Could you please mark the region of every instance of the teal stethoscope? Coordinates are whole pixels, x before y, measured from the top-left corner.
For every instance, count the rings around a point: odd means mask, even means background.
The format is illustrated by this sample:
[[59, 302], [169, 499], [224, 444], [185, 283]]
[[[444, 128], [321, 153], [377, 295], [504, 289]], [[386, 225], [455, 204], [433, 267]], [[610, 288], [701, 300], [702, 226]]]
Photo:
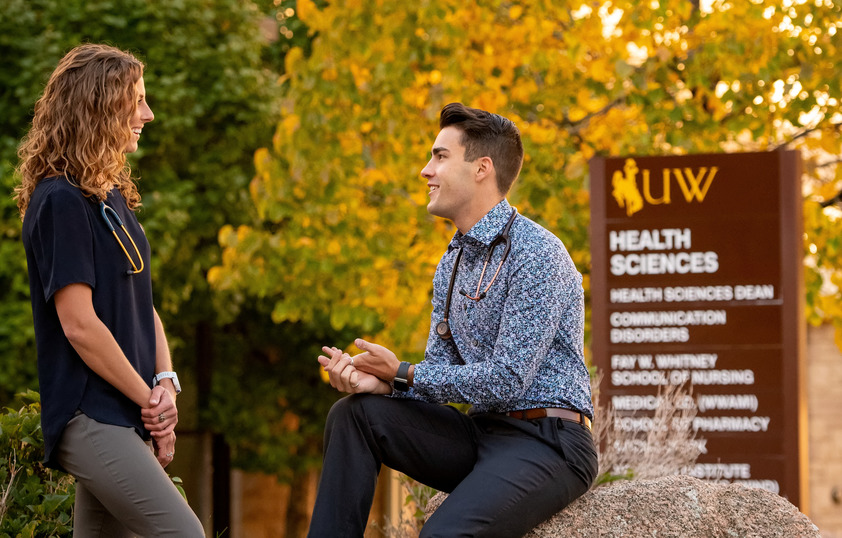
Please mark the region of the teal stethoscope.
[[[122, 220], [115, 210], [103, 201], [99, 205], [101, 214], [107, 226], [119, 244], [126, 257], [131, 263], [132, 269], [126, 271], [125, 275], [133, 275], [142, 272], [144, 268], [144, 262], [137, 246], [127, 230]], [[109, 212], [113, 217], [131, 243], [137, 255], [139, 261], [140, 267], [138, 267], [126, 248], [123, 242], [118, 235], [114, 226], [108, 216]]]
[[[471, 295], [463, 289], [458, 292], [470, 300], [477, 302], [484, 298], [497, 277], [509, 253], [511, 244], [509, 238], [509, 232], [517, 214], [517, 209], [513, 208], [511, 215], [503, 229], [492, 241], [486, 256], [475, 294]], [[452, 294], [463, 250], [460, 248], [455, 260], [449, 283], [444, 312], [443, 320], [436, 325], [435, 330], [437, 335], [444, 340], [451, 339], [452, 333], [449, 324], [449, 316]], [[502, 258], [496, 271], [484, 290], [480, 291], [482, 287], [482, 282], [489, 262], [496, 247], [501, 244], [505, 244]]]

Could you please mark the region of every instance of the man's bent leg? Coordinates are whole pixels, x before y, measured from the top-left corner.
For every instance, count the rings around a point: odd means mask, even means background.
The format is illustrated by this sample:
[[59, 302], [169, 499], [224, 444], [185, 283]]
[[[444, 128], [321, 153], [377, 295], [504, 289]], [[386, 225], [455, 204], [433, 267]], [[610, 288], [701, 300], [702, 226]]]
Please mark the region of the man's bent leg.
[[457, 487], [425, 524], [420, 535], [424, 538], [487, 537], [513, 538], [521, 536], [562, 509], [589, 489], [595, 475], [597, 460], [590, 434], [583, 426], [564, 422], [553, 418], [536, 421], [520, 421], [516, 419], [481, 419], [476, 420], [482, 430], [478, 458], [475, 468]]
[[309, 532], [311, 538], [362, 537], [370, 510], [380, 467], [384, 464], [436, 489], [450, 491], [472, 470], [476, 455], [476, 430], [468, 417], [451, 407], [410, 400], [394, 399], [379, 395], [353, 395], [337, 401], [328, 415], [325, 433], [324, 463]]

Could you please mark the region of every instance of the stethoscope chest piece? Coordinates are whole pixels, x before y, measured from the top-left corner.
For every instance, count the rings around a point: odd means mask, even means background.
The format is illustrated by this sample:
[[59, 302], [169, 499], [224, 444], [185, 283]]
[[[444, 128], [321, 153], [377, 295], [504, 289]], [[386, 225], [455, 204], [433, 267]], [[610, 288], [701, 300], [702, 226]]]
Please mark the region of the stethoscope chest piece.
[[441, 338], [447, 340], [451, 338], [452, 334], [448, 321], [440, 321], [436, 326], [435, 330], [437, 335]]

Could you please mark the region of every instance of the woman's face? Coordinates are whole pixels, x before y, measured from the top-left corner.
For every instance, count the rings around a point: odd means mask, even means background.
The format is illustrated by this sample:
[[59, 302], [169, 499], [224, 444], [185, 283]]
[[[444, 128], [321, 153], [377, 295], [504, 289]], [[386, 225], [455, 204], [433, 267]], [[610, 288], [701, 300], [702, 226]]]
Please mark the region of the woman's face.
[[154, 119], [154, 115], [146, 100], [145, 87], [143, 77], [140, 77], [135, 86], [138, 101], [134, 115], [130, 119], [130, 126], [132, 133], [124, 151], [127, 153], [134, 153], [138, 148], [138, 142], [144, 125]]

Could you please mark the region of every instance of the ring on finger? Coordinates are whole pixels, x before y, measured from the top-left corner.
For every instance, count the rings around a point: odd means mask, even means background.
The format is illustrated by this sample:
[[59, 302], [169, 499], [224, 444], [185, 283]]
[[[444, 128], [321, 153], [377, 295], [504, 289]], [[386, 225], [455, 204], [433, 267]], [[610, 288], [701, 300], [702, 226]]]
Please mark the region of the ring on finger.
[[166, 420], [166, 416], [162, 413], [158, 415], [158, 422], [161, 423], [165, 421]]
[[174, 454], [173, 452], [168, 452], [166, 455], [166, 457], [171, 458], [173, 458]]

